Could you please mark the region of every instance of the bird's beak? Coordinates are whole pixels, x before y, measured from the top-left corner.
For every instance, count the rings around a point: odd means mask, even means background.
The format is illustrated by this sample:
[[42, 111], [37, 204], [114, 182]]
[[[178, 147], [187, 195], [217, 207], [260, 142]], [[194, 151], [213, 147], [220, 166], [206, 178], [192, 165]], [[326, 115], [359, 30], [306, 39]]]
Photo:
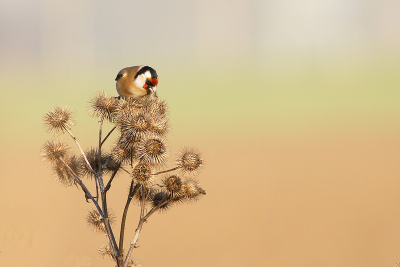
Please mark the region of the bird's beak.
[[[150, 77], [152, 78], [147, 78], [147, 80], [143, 87], [144, 89], [148, 90], [154, 94], [154, 96], [158, 96], [156, 94], [156, 87], [158, 83], [158, 78], [159, 77], [155, 78]], [[150, 81], [151, 85], [150, 87], [149, 83]]]
[[153, 94], [156, 98], [157, 97], [156, 90], [156, 86], [154, 86], [150, 88], [150, 90]]

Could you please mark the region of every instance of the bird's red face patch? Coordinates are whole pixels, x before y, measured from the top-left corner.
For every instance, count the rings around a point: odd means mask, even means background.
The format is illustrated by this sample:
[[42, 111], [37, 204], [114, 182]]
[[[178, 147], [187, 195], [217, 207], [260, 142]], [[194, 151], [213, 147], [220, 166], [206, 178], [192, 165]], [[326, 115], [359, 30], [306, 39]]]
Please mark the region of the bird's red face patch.
[[158, 77], [156, 78], [148, 78], [147, 77], [146, 82], [143, 86], [144, 89], [147, 89], [150, 85], [155, 86], [158, 84]]
[[156, 78], [151, 78], [149, 79], [152, 85], [155, 86], [158, 84], [158, 77]]

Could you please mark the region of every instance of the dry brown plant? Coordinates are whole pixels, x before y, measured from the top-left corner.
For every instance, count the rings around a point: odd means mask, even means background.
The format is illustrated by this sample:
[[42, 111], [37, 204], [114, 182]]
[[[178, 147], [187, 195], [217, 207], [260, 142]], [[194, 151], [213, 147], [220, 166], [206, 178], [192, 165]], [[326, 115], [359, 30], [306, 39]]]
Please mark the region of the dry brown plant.
[[[95, 94], [89, 102], [89, 111], [93, 118], [99, 119], [98, 145], [84, 150], [72, 132], [72, 128], [75, 123], [74, 112], [70, 107], [63, 105], [57, 106], [46, 113], [43, 120], [46, 131], [58, 135], [66, 133], [71, 137], [80, 151], [80, 155], [73, 155], [68, 144], [61, 140], [46, 141], [42, 149], [43, 159], [49, 162], [58, 181], [65, 186], [74, 185], [83, 191], [86, 201], [94, 203], [94, 209], [88, 212], [86, 222], [97, 232], [106, 234], [108, 241], [108, 245], [104, 245], [99, 249], [99, 253], [114, 260], [118, 267], [141, 266], [136, 260], [131, 259], [133, 250], [138, 247], [137, 241], [143, 225], [155, 212], [167, 210], [171, 207], [185, 203], [196, 201], [206, 193], [195, 176], [203, 165], [203, 160], [200, 153], [196, 149], [190, 148], [184, 148], [177, 157], [176, 166], [167, 169], [165, 163], [168, 156], [169, 150], [165, 137], [168, 129], [168, 107], [166, 102], [152, 96], [138, 100], [130, 99], [125, 100], [109, 96], [102, 92]], [[131, 179], [123, 214], [121, 215], [120, 234], [118, 242], [114, 235], [113, 227], [117, 218], [108, 206], [107, 195], [117, 174], [121, 172], [130, 175]], [[138, 225], [126, 251], [124, 248], [125, 226], [127, 214], [132, 201], [141, 207], [138, 217]], [[104, 145], [112, 134], [117, 136], [116, 141], [110, 145], [109, 151], [104, 151]], [[103, 122], [113, 123], [114, 127], [103, 137]], [[85, 183], [95, 183], [95, 193], [89, 190]]]

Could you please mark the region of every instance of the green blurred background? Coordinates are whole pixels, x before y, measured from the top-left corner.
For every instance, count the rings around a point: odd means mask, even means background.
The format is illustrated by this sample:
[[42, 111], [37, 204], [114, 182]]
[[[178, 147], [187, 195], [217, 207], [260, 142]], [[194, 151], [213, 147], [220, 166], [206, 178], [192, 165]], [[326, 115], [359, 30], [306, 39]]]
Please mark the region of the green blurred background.
[[[289, 266], [392, 266], [400, 260], [400, 203], [397, 193], [399, 187], [400, 133], [400, 3], [396, 1], [263, 1], [259, 0], [133, 1], [0, 1], [0, 86], [3, 94], [0, 100], [0, 159], [2, 171], [0, 233], [0, 263], [4, 266], [111, 266], [111, 262], [100, 257], [96, 252], [104, 237], [94, 235], [85, 225], [86, 212], [91, 208], [77, 189], [60, 187], [54, 180], [48, 166], [40, 161], [40, 147], [49, 137], [42, 128], [42, 117], [47, 110], [61, 103], [74, 107], [78, 120], [74, 132], [84, 148], [96, 144], [97, 122], [87, 114], [88, 99], [98, 90], [116, 96], [114, 77], [122, 67], [137, 65], [149, 65], [156, 69], [160, 78], [157, 94], [169, 103], [171, 128], [169, 136], [173, 156], [182, 146], [196, 146], [203, 154], [207, 164], [199, 177], [208, 195], [194, 205], [175, 208], [167, 213], [152, 217], [141, 235], [137, 257], [147, 266]], [[119, 219], [130, 177], [122, 177], [113, 194], [116, 214]], [[131, 211], [131, 233], [136, 225], [136, 216]]]

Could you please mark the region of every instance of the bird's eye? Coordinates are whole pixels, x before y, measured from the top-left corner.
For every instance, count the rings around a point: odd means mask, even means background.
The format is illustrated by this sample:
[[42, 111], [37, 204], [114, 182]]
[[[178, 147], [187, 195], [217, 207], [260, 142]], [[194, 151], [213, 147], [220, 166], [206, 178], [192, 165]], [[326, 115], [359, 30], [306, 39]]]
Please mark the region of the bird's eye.
[[146, 79], [145, 84], [143, 86], [144, 89], [146, 89], [150, 86], [151, 88], [152, 85], [150, 81], [148, 80], [150, 79]]
[[119, 73], [116, 78], [115, 81], [116, 79], [116, 81], [120, 79], [123, 75], [122, 73]]

